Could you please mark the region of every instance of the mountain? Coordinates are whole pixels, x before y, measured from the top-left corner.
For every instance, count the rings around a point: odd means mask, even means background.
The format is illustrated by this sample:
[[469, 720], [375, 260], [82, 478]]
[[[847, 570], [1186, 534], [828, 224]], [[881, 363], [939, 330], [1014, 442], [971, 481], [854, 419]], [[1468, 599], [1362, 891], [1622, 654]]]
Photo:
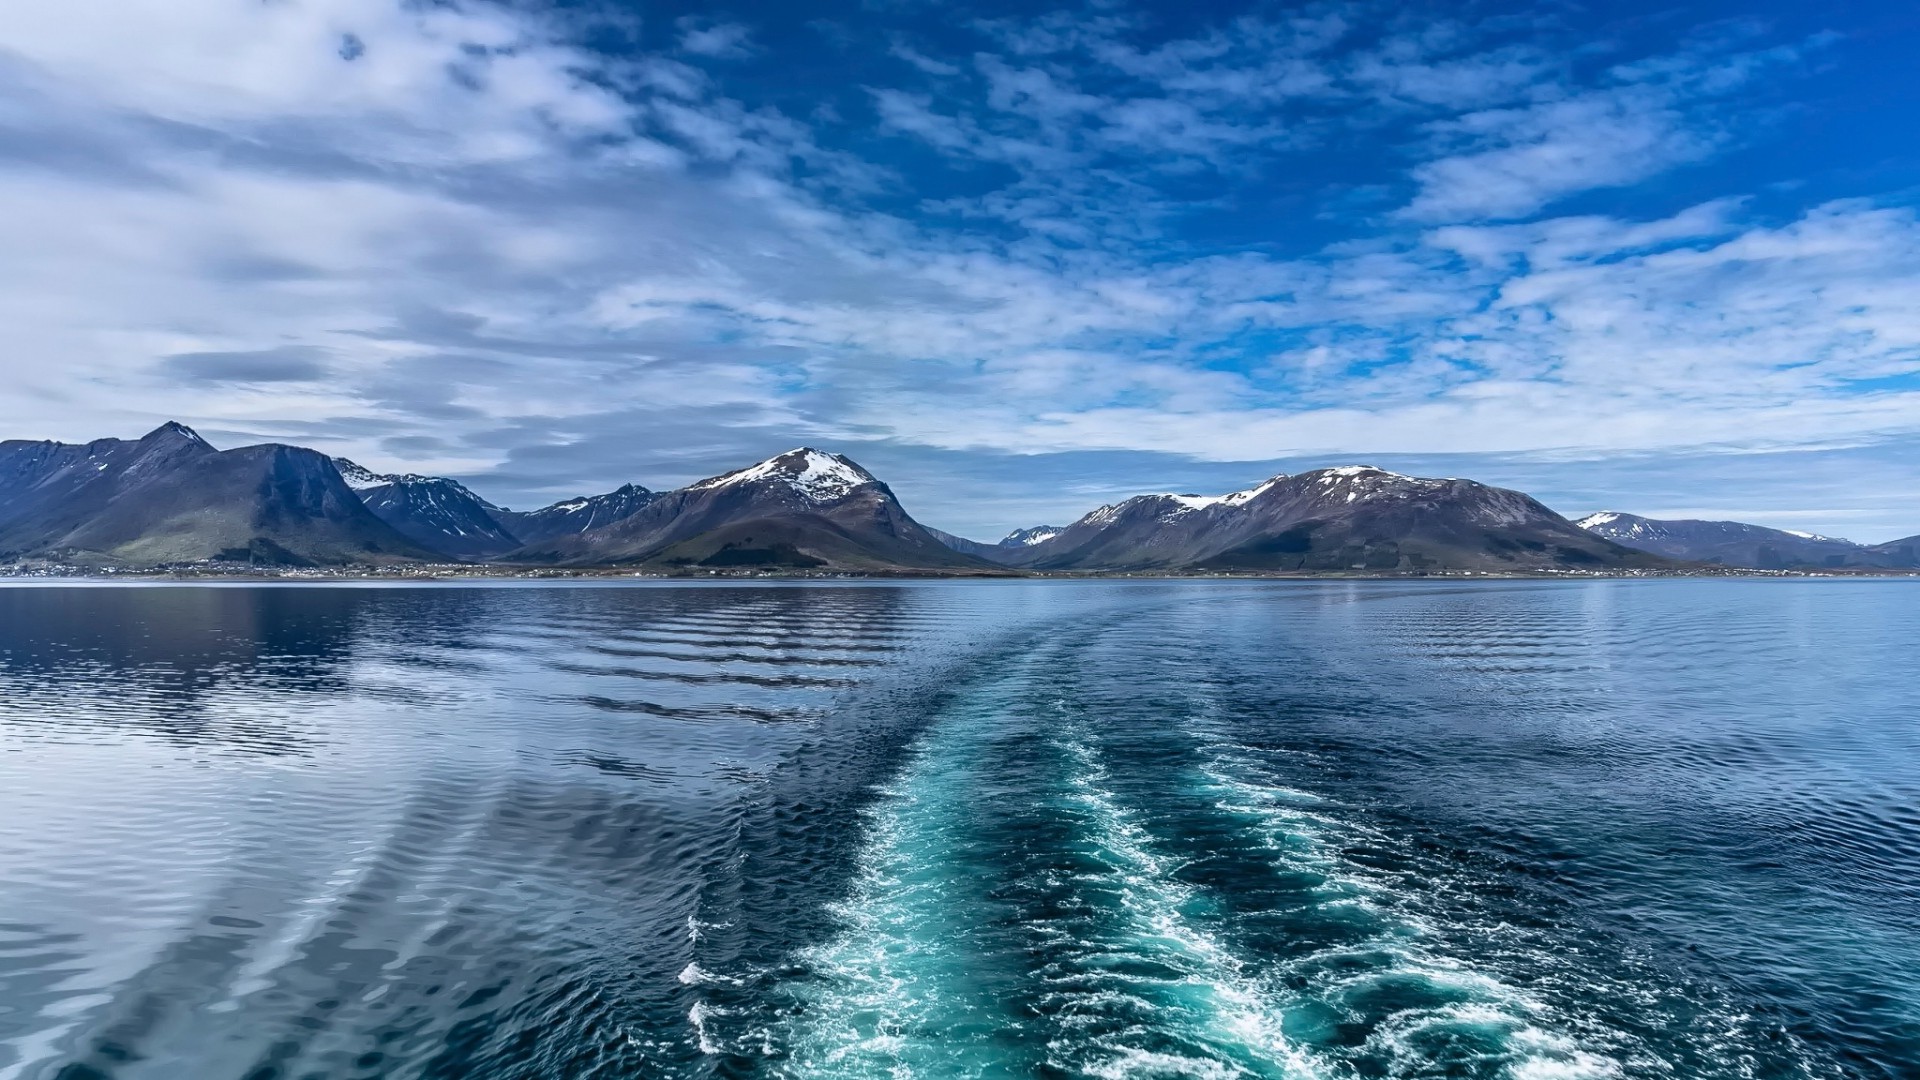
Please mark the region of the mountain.
[[422, 547], [462, 560], [486, 559], [519, 548], [524, 542], [495, 517], [503, 512], [453, 479], [412, 474], [376, 474], [347, 459], [335, 457], [334, 464], [345, 481], [376, 516]]
[[1872, 547], [1842, 539], [1730, 521], [1679, 519], [1661, 520], [1614, 512], [1599, 512], [1580, 519], [1579, 526], [1622, 545], [1678, 559], [1742, 568], [1783, 570], [1792, 569], [1889, 568], [1920, 566], [1913, 553], [1913, 539]]
[[956, 551], [1006, 565], [1019, 559], [1024, 549], [1051, 538], [1062, 531], [1062, 526], [1040, 526], [1015, 531], [996, 543], [990, 544], [970, 539], [929, 527], [927, 531], [943, 544]]
[[994, 562], [996, 554], [1002, 553], [1003, 549], [998, 545], [969, 539], [928, 526], [923, 526], [934, 539], [953, 551]]
[[214, 559], [286, 565], [372, 563], [435, 558], [366, 509], [327, 456], [302, 448], [270, 443], [219, 452], [185, 426], [170, 422], [138, 440], [105, 439], [81, 445], [16, 440], [0, 443], [0, 558], [46, 558], [141, 565]]
[[996, 546], [1003, 548], [1024, 548], [1048, 541], [1065, 530], [1063, 526], [1038, 526], [1029, 528], [1016, 530], [1000, 541]]
[[1920, 535], [1917, 535], [1874, 546], [1870, 548], [1877, 558], [1884, 560], [1883, 565], [1894, 568], [1920, 568]]
[[610, 493], [572, 498], [531, 512], [515, 512], [498, 508], [491, 509], [495, 521], [519, 539], [522, 545], [540, 545], [564, 536], [575, 535], [608, 525], [625, 518], [643, 508], [659, 496], [638, 484], [627, 484]]
[[848, 458], [802, 447], [749, 467], [657, 495], [636, 511], [610, 524], [530, 545], [507, 556], [507, 560], [574, 565], [645, 565], [658, 567], [984, 570], [992, 564], [948, 548], [907, 514], [886, 486]]
[[1070, 525], [1023, 528], [990, 545], [926, 528], [910, 517], [886, 485], [848, 458], [805, 447], [673, 491], [655, 492], [634, 484], [521, 514], [490, 503], [451, 478], [381, 473], [301, 447], [273, 443], [219, 451], [181, 424], [167, 423], [137, 440], [105, 439], [84, 444], [0, 441], [0, 559], [134, 566], [211, 561], [300, 566], [459, 560], [574, 567], [623, 566], [662, 570], [776, 569], [989, 573], [1008, 568], [1042, 571], [1396, 573], [1604, 570], [1673, 567], [1671, 559], [1753, 568], [1920, 569], [1920, 536], [1873, 546], [1731, 522], [1661, 521], [1614, 513], [1593, 514], [1576, 525], [1522, 493], [1458, 479], [1422, 479], [1357, 465], [1280, 476], [1228, 495], [1148, 494], [1099, 508]]
[[1524, 494], [1467, 480], [1412, 478], [1368, 466], [1347, 466], [1273, 478], [1252, 488], [1222, 496], [1145, 495], [1100, 508], [1051, 537], [1023, 548], [1012, 565], [1048, 570], [1374, 571], [1379, 572], [1595, 570], [1661, 566], [1665, 561], [1591, 535]]

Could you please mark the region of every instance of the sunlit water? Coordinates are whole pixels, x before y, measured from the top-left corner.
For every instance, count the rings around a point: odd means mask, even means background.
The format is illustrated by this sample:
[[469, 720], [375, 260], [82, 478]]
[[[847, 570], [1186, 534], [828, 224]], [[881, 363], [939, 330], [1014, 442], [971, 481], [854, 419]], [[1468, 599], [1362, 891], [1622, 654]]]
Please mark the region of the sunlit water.
[[1705, 580], [1571, 583], [1037, 582], [737, 586], [101, 587], [0, 587], [0, 1078], [1014, 1077], [1916, 1077], [1920, 1065], [1920, 582]]

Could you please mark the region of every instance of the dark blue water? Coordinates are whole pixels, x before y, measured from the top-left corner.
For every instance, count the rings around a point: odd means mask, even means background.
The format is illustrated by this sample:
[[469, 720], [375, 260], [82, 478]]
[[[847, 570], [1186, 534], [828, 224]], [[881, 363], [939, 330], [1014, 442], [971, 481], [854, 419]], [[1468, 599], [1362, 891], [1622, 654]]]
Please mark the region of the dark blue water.
[[1679, 580], [1581, 583], [1023, 582], [804, 586], [0, 587], [0, 1078], [671, 1077], [1920, 1077], [1920, 582]]

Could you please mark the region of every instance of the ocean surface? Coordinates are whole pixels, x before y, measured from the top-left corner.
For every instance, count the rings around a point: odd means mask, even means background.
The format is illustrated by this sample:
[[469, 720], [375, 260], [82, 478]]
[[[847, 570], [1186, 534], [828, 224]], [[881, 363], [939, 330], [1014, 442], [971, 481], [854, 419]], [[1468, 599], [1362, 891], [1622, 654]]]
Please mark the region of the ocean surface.
[[0, 1078], [250, 1080], [277, 1078], [1607, 1077], [1920, 1078], [1920, 580], [1664, 580], [1571, 582], [1080, 582], [0, 587]]

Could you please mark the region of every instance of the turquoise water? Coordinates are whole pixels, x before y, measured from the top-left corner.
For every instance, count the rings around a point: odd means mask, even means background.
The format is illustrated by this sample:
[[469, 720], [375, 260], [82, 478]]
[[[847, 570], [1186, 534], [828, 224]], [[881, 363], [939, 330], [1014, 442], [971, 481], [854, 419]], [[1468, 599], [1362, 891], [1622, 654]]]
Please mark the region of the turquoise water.
[[0, 1055], [0, 1077], [1904, 1077], [1920, 1075], [1920, 682], [1908, 657], [1920, 623], [1913, 581], [1695, 581], [1569, 583], [1021, 582], [804, 586], [0, 588]]

